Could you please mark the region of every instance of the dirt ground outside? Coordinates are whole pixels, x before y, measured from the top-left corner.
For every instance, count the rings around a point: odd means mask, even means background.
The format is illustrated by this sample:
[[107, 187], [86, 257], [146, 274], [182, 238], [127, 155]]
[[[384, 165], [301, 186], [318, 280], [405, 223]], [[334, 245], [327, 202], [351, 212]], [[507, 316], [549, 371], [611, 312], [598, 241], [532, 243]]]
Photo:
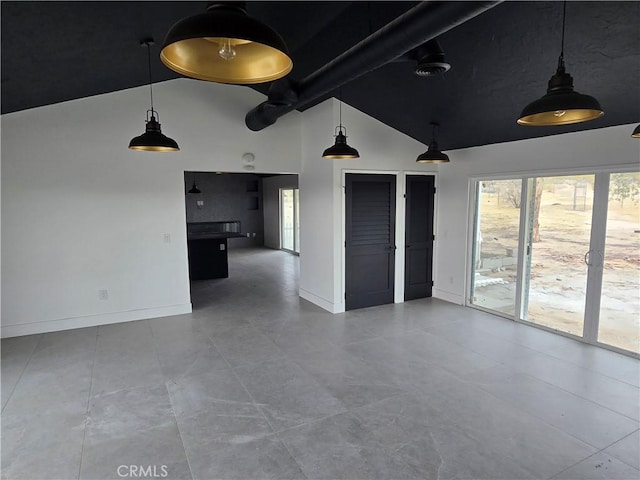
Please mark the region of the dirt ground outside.
[[[587, 271], [585, 255], [589, 249], [593, 195], [593, 174], [567, 177], [548, 177], [543, 180], [539, 216], [539, 241], [533, 243], [528, 292], [523, 297], [526, 306], [523, 319], [582, 337], [586, 295]], [[640, 177], [636, 174], [620, 174], [627, 177], [612, 179], [608, 212], [606, 245], [602, 270], [603, 274], [598, 341], [640, 354], [640, 208], [638, 201], [640, 190]], [[515, 307], [519, 218], [519, 181], [503, 180], [485, 183], [480, 198], [480, 257], [476, 258], [475, 283], [472, 303], [510, 315], [515, 315]], [[614, 181], [631, 183], [631, 187], [617, 195], [621, 188], [614, 188]], [[593, 253], [591, 261], [599, 265], [601, 259]]]

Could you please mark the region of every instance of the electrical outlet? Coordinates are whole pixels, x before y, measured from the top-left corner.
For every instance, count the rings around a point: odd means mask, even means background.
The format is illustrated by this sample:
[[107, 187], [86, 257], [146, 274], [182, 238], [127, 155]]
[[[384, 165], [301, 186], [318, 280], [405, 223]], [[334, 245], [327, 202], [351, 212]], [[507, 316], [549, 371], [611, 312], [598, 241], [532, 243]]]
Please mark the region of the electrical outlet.
[[108, 290], [99, 290], [98, 292], [98, 296], [99, 300], [108, 300]]
[[171, 243], [171, 235], [169, 234], [164, 234], [163, 239], [164, 237], [164, 243]]

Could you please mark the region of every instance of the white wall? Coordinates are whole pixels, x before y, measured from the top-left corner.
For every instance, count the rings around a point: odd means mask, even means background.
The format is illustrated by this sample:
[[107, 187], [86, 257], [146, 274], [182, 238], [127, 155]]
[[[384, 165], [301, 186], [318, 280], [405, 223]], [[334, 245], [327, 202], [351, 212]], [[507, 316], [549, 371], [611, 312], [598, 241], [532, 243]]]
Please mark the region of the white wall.
[[334, 269], [333, 246], [336, 236], [334, 223], [333, 166], [331, 161], [321, 158], [322, 152], [332, 143], [333, 121], [333, 108], [332, 101], [328, 100], [302, 113], [302, 171], [299, 178], [300, 198], [300, 280], [299, 295], [329, 311], [334, 311]]
[[[333, 132], [339, 121], [339, 102], [333, 98], [303, 113], [303, 151], [302, 174], [300, 178], [301, 220], [300, 295], [328, 310], [336, 313], [344, 311], [344, 178], [346, 172], [361, 173], [389, 173], [397, 175], [396, 242], [396, 274], [395, 279], [396, 301], [402, 301], [404, 289], [404, 199], [405, 175], [419, 173], [436, 173], [435, 165], [420, 165], [415, 162], [416, 157], [426, 150], [426, 146], [346, 104], [342, 104], [342, 118], [348, 134], [347, 144], [359, 150], [360, 158], [353, 160], [328, 160], [321, 158], [322, 152], [334, 143]], [[307, 228], [311, 221], [313, 228]]]
[[264, 245], [269, 248], [280, 249], [280, 189], [284, 189], [298, 188], [298, 175], [280, 175], [282, 176], [267, 177], [262, 180], [263, 207], [264, 227]]
[[[2, 336], [12, 336], [188, 312], [191, 308], [187, 265], [183, 171], [243, 171], [242, 153], [249, 151], [255, 153], [255, 172], [299, 173], [301, 145], [300, 115], [296, 111], [260, 133], [249, 131], [244, 124], [244, 114], [263, 100], [264, 96], [246, 87], [229, 86], [186, 79], [179, 79], [154, 85], [154, 97], [164, 133], [178, 141], [182, 151], [175, 153], [134, 152], [126, 148], [131, 137], [143, 134], [149, 87], [141, 87], [9, 114], [2, 116]], [[109, 300], [98, 300], [98, 290], [108, 290]], [[164, 243], [165, 234], [171, 235], [171, 243]]]
[[436, 238], [437, 250], [434, 266], [436, 279], [434, 296], [463, 305], [466, 288], [469, 217], [470, 204], [469, 199], [470, 179], [484, 176], [540, 174], [559, 174], [580, 171], [593, 172], [597, 170], [634, 167], [640, 169], [640, 141], [629, 137], [636, 125], [625, 125], [605, 128], [465, 149], [448, 152], [451, 162], [439, 168], [438, 205], [436, 216], [438, 234]]

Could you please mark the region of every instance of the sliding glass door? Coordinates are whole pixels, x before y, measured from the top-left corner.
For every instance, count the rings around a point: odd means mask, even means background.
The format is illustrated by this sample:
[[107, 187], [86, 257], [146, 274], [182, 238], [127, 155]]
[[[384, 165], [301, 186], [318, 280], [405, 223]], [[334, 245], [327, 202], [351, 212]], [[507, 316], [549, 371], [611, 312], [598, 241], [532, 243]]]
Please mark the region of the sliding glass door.
[[510, 180], [491, 180], [479, 182], [477, 187], [475, 229], [474, 236], [473, 273], [471, 279], [471, 303], [475, 305], [505, 314], [514, 315], [516, 311], [516, 286], [518, 245], [520, 228], [521, 192], [522, 180], [516, 179]]
[[638, 203], [640, 192], [640, 173], [614, 173], [610, 176], [602, 278], [601, 300], [599, 307], [599, 321], [597, 335], [598, 342], [634, 352], [640, 353], [640, 209]]
[[469, 304], [549, 329], [580, 337], [590, 343], [599, 343], [640, 354], [640, 209], [638, 205], [640, 194], [640, 174], [633, 172], [481, 180], [476, 182], [475, 212]]
[[281, 249], [296, 253], [299, 253], [299, 189], [280, 189], [280, 243]]
[[524, 267], [524, 282], [521, 319], [578, 336], [583, 336], [586, 301], [588, 266], [583, 259], [590, 249], [593, 194], [595, 175], [582, 175], [578, 176], [540, 177], [528, 179], [525, 238], [526, 252]]

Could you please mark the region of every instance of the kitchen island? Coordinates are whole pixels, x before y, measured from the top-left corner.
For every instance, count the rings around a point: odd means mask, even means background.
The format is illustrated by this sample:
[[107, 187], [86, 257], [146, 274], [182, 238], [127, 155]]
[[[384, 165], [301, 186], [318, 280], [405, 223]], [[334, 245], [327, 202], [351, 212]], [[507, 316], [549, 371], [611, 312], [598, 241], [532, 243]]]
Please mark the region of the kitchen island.
[[191, 280], [202, 280], [228, 277], [228, 239], [246, 237], [246, 234], [240, 233], [240, 221], [219, 221], [215, 222], [199, 222], [187, 223], [187, 238], [189, 262], [189, 275]]

